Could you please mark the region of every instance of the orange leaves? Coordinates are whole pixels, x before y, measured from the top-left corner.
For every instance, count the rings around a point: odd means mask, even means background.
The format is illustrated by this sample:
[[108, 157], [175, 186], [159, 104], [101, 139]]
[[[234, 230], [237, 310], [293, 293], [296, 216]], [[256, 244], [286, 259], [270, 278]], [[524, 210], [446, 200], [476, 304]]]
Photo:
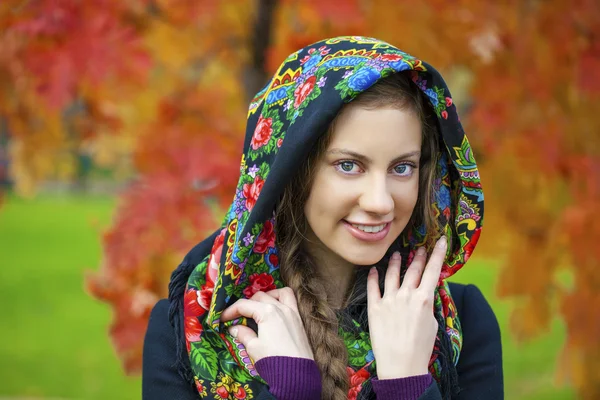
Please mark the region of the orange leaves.
[[86, 6], [86, 3], [70, 0], [45, 0], [28, 3], [15, 13], [9, 27], [20, 43], [24, 71], [31, 80], [37, 93], [43, 97], [52, 108], [59, 109], [72, 100], [81, 81], [87, 81], [94, 85], [99, 84], [106, 79], [115, 77], [127, 80], [143, 80], [149, 66], [149, 61], [141, 45], [135, 26], [125, 23], [126, 11], [119, 1], [104, 0], [92, 7]]
[[38, 182], [46, 178], [73, 179], [77, 156], [82, 152], [83, 140], [95, 135], [99, 127], [119, 124], [105, 111], [102, 84], [127, 82], [126, 87], [144, 84], [150, 63], [141, 43], [137, 25], [133, 24], [134, 13], [119, 1], [103, 0], [93, 5], [73, 0], [42, 0], [33, 2], [13, 1], [6, 5], [2, 15], [3, 30], [0, 36], [0, 45], [3, 49], [0, 59], [0, 113], [6, 120], [12, 148], [11, 174], [15, 177], [17, 191], [21, 194], [33, 194]]
[[113, 225], [103, 238], [104, 258], [100, 272], [88, 278], [87, 283], [92, 295], [111, 304], [116, 314], [111, 327], [111, 336], [127, 373], [133, 373], [139, 370], [143, 337], [149, 312], [157, 299], [166, 297], [170, 272], [176, 267], [184, 253], [216, 227], [220, 221], [220, 210], [215, 213], [215, 205], [223, 207], [232, 200], [239, 170], [239, 152], [245, 120], [245, 95], [240, 88], [239, 65], [229, 62], [242, 59], [243, 49], [230, 48], [212, 52], [202, 42], [205, 26], [196, 29], [193, 23], [178, 27], [171, 21], [156, 20], [149, 23], [144, 39], [153, 57], [154, 75], [149, 89], [134, 96], [134, 107], [124, 104], [121, 108], [126, 131], [135, 137], [135, 146], [131, 155], [139, 178], [122, 196]]
[[314, 14], [311, 14], [315, 20], [322, 21], [329, 21], [333, 24], [351, 24], [363, 21], [364, 4], [357, 0], [351, 0], [340, 2], [324, 2], [317, 0], [306, 0], [298, 1], [288, 0], [281, 2], [287, 5], [296, 6], [295, 11], [306, 12], [311, 9]]
[[[596, 294], [600, 279], [598, 271], [600, 228], [597, 214], [600, 204], [600, 144], [599, 125], [600, 93], [596, 68], [600, 55], [595, 53], [594, 43], [600, 9], [597, 2], [580, 1], [575, 3], [561, 1], [501, 10], [509, 24], [497, 24], [504, 45], [492, 63], [474, 65], [473, 111], [468, 121], [469, 131], [478, 132], [473, 141], [483, 144], [486, 151], [483, 175], [487, 191], [486, 228], [491, 241], [497, 234], [505, 239], [506, 262], [500, 277], [498, 289], [500, 295], [517, 297], [518, 304], [511, 318], [512, 326], [518, 338], [529, 340], [545, 329], [552, 315], [558, 314], [567, 324], [568, 339], [563, 351], [563, 360], [573, 373], [568, 377], [583, 398], [597, 398], [599, 391], [595, 370], [600, 351], [597, 341], [600, 324], [600, 298]], [[561, 282], [568, 275], [573, 284]]]

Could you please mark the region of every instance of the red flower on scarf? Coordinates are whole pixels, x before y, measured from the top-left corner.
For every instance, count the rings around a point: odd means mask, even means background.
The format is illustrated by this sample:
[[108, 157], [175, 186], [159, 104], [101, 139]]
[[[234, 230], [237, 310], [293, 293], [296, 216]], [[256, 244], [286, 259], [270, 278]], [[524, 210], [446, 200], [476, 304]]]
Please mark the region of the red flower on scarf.
[[244, 388], [240, 386], [237, 391], [238, 392], [234, 393], [234, 397], [237, 399], [246, 399], [247, 394]]
[[452, 98], [448, 97], [446, 97], [445, 100], [446, 106], [449, 107], [453, 104]]
[[243, 184], [243, 194], [246, 199], [246, 207], [249, 211], [255, 206], [256, 202], [264, 184], [264, 180], [262, 180], [259, 176], [255, 176], [253, 184]]
[[184, 328], [186, 341], [186, 345], [188, 353], [190, 352], [190, 342], [196, 342], [200, 341], [200, 337], [203, 329], [201, 324], [197, 317], [193, 316], [184, 316]]
[[246, 298], [250, 298], [257, 292], [261, 291], [266, 292], [273, 289], [277, 289], [274, 283], [274, 278], [270, 275], [266, 273], [256, 274], [249, 276], [250, 285], [243, 290], [243, 292]]
[[349, 384], [350, 388], [348, 394], [348, 400], [356, 400], [358, 395], [362, 387], [362, 385], [371, 375], [363, 368], [355, 372], [351, 367], [347, 367], [347, 372], [349, 379]]
[[272, 222], [269, 220], [265, 222], [263, 229], [257, 239], [253, 249], [255, 253], [259, 253], [261, 254], [266, 252], [269, 247], [274, 247], [275, 243], [275, 234]]
[[448, 117], [448, 112], [445, 110], [441, 112], [441, 116], [445, 119], [449, 118]]
[[278, 266], [278, 258], [277, 254], [273, 253], [268, 256], [268, 260], [269, 262], [273, 267]]
[[207, 311], [209, 310], [214, 290], [214, 285], [209, 285], [207, 284], [202, 286], [202, 290], [199, 292], [198, 297], [198, 301], [202, 308], [203, 308]]
[[195, 289], [189, 289], [185, 292], [184, 299], [184, 316], [189, 317], [198, 317], [204, 314], [206, 308], [201, 305], [200, 301], [200, 292]]
[[300, 85], [296, 89], [294, 93], [295, 96], [294, 107], [297, 108], [302, 104], [307, 97], [312, 91], [315, 85], [316, 81], [316, 76], [313, 75]]
[[229, 393], [226, 387], [222, 386], [221, 386], [216, 389], [216, 394], [221, 397], [221, 398], [226, 399], [229, 397]]
[[479, 229], [476, 229], [469, 241], [465, 246], [464, 249], [465, 254], [464, 257], [464, 262], [466, 262], [470, 257], [479, 239], [481, 231], [481, 228], [477, 228]]
[[451, 215], [451, 212], [450, 207], [446, 207], [442, 212], [443, 215], [448, 219], [450, 219]]
[[195, 380], [196, 387], [200, 395], [201, 394], [202, 394], [206, 396], [206, 389], [204, 386], [197, 377], [194, 377], [194, 382]]
[[270, 141], [271, 135], [273, 131], [272, 126], [272, 118], [264, 118], [260, 116], [251, 141], [251, 147], [255, 150], [265, 145]]
[[217, 278], [219, 272], [219, 268], [222, 254], [222, 250], [224, 242], [224, 238], [226, 233], [226, 229], [223, 229], [217, 237], [214, 242], [209, 259], [208, 264], [206, 276], [208, 285], [213, 286]]
[[394, 62], [397, 61], [401, 60], [404, 58], [400, 55], [394, 54], [384, 54], [386, 55], [381, 55], [379, 58], [384, 61]]

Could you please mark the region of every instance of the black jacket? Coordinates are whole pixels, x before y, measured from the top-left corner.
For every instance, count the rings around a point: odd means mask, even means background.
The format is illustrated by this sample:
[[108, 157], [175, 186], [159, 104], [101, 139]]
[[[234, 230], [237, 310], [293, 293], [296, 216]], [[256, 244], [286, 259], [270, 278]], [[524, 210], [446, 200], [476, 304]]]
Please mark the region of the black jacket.
[[[498, 322], [489, 304], [476, 286], [450, 283], [451, 294], [456, 304], [463, 331], [463, 346], [457, 368], [461, 391], [456, 400], [498, 400], [504, 398], [503, 383], [501, 340]], [[198, 393], [191, 383], [183, 381], [176, 369], [175, 336], [168, 319], [169, 302], [161, 299], [152, 310], [145, 339], [143, 357], [142, 396], [143, 400], [199, 400]], [[420, 400], [439, 400], [441, 396], [436, 384], [434, 382], [420, 398]], [[256, 400], [267, 400], [275, 398], [266, 391], [257, 395]]]

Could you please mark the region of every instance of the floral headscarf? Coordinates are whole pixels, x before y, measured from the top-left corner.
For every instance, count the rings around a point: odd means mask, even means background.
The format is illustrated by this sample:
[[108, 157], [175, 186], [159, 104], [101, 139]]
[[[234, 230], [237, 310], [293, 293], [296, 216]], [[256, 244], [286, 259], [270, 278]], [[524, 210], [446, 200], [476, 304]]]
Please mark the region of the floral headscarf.
[[[469, 258], [479, 237], [483, 212], [483, 197], [477, 167], [448, 88], [438, 72], [426, 63], [380, 40], [362, 37], [338, 37], [315, 43], [292, 54], [284, 61], [270, 81], [250, 103], [245, 143], [236, 194], [220, 229], [188, 254], [185, 261], [195, 266], [187, 282], [184, 297], [184, 329], [186, 345], [200, 398], [223, 399], [253, 399], [266, 387], [242, 344], [226, 332], [230, 325], [253, 323], [243, 318], [221, 324], [219, 319], [223, 310], [240, 298], [250, 298], [254, 293], [282, 287], [275, 236], [274, 208], [285, 186], [343, 105], [384, 77], [410, 69], [412, 78], [430, 102], [437, 116], [442, 152], [437, 166], [433, 207], [445, 234], [452, 239], [435, 297], [435, 310], [443, 316], [445, 331], [452, 345], [452, 361], [457, 364], [462, 342], [462, 334], [455, 306], [444, 279], [458, 271]], [[350, 379], [349, 399], [355, 399], [366, 381], [375, 375], [376, 370], [368, 334], [356, 323], [359, 332], [346, 332], [340, 327], [340, 334], [349, 349], [348, 375]], [[425, 228], [417, 226], [397, 245], [412, 257], [414, 249], [425, 242]], [[434, 350], [429, 368], [434, 376], [439, 379], [441, 365]]]

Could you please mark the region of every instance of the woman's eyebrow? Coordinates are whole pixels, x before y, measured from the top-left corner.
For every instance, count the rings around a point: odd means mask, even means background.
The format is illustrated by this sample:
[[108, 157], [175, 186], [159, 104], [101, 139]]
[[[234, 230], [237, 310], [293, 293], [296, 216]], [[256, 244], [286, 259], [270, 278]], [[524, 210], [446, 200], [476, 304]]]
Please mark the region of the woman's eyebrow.
[[[343, 155], [351, 157], [359, 160], [365, 163], [370, 163], [373, 161], [369, 157], [353, 151], [345, 149], [339, 149], [336, 148], [326, 151], [327, 154]], [[415, 156], [420, 157], [420, 151], [413, 151], [406, 153], [402, 154], [392, 160], [392, 164], [404, 159], [409, 158]]]

